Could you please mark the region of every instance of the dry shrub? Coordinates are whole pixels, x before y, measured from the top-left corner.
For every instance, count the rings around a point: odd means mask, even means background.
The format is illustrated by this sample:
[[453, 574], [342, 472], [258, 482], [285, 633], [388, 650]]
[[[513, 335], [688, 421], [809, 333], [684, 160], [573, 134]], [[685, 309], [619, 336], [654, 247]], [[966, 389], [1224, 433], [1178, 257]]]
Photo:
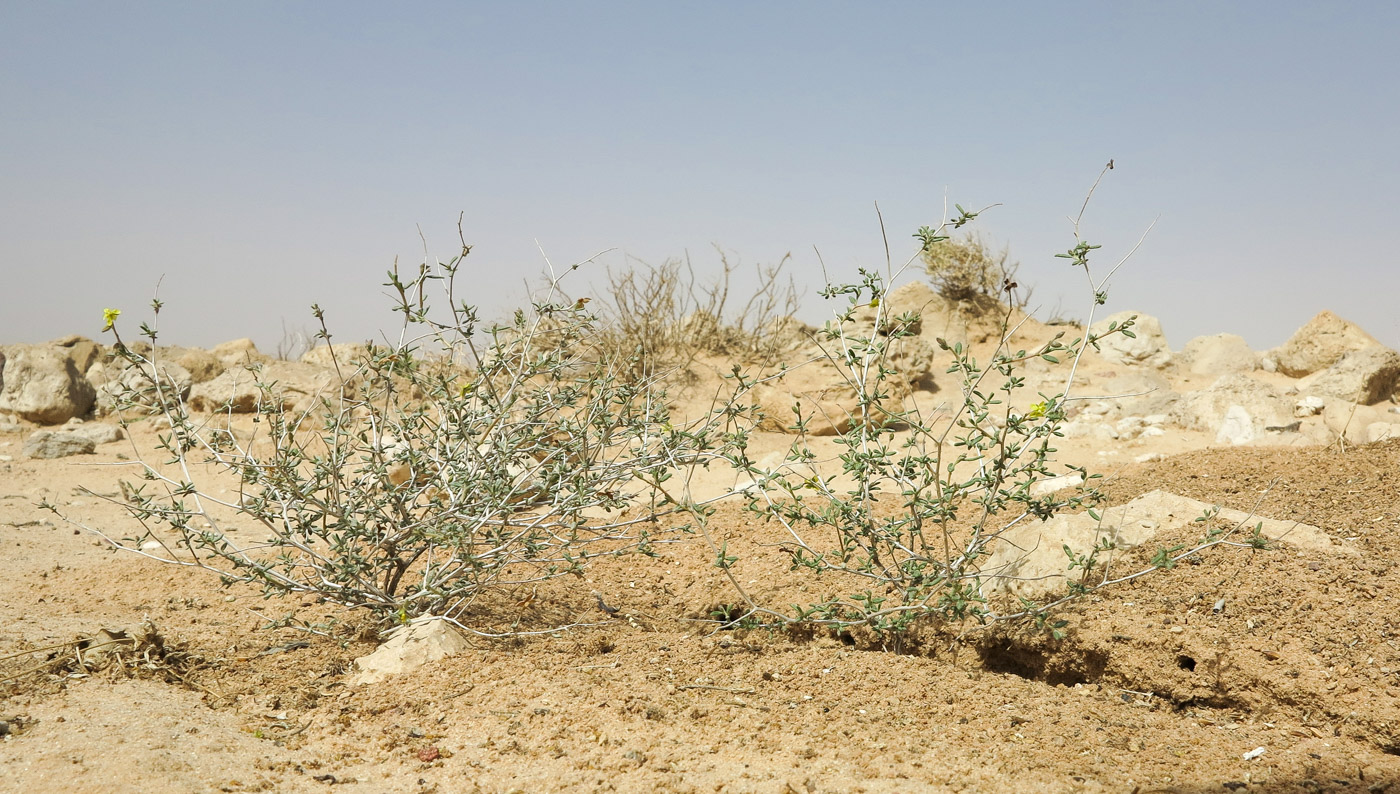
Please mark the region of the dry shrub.
[[[921, 255], [928, 275], [937, 292], [943, 297], [954, 302], [975, 307], [995, 304], [1003, 294], [1011, 294], [1004, 288], [1015, 281], [1019, 263], [1009, 261], [1009, 249], [994, 250], [980, 234], [972, 233], [960, 238], [950, 238], [935, 242], [925, 247]], [[1025, 290], [1020, 295], [1017, 308], [1023, 308], [1030, 295], [1030, 290]]]
[[734, 283], [739, 267], [720, 249], [721, 274], [708, 284], [698, 284], [690, 259], [671, 259], [658, 266], [629, 258], [625, 269], [608, 271], [608, 284], [600, 299], [599, 315], [603, 322], [598, 338], [599, 353], [630, 359], [635, 377], [650, 377], [660, 373], [688, 369], [699, 354], [706, 353], [764, 366], [776, 363], [806, 339], [806, 327], [792, 317], [799, 307], [800, 296], [792, 277], [785, 272], [792, 256], [786, 255], [775, 265], [755, 267], [756, 284], [741, 304]]

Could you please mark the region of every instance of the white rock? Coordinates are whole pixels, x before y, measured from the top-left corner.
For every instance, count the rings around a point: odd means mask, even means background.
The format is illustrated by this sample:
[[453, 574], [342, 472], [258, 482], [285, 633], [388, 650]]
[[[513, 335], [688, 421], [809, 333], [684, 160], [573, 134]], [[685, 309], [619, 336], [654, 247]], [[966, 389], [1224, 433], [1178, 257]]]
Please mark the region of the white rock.
[[1242, 408], [1252, 421], [1254, 437], [1260, 437], [1268, 426], [1284, 426], [1292, 415], [1292, 401], [1276, 388], [1243, 374], [1224, 376], [1206, 389], [1186, 393], [1173, 408], [1172, 420], [1186, 429], [1219, 433], [1230, 409], [1236, 406]]
[[1144, 313], [1126, 311], [1116, 313], [1093, 324], [1090, 329], [1093, 334], [1106, 334], [1110, 325], [1115, 323], [1120, 327], [1130, 319], [1136, 317], [1129, 331], [1135, 336], [1129, 337], [1121, 333], [1115, 332], [1099, 341], [1100, 354], [1106, 359], [1117, 363], [1154, 368], [1164, 367], [1172, 358], [1170, 349], [1158, 319]]
[[153, 406], [157, 404], [155, 383], [152, 377], [159, 377], [162, 391], [168, 399], [188, 397], [192, 382], [192, 375], [183, 367], [171, 361], [156, 359], [153, 369], [151, 364], [134, 365], [124, 360], [115, 360], [93, 366], [91, 376], [97, 384], [97, 413], [108, 414], [114, 411], [123, 399], [129, 399], [139, 404]]
[[1142, 417], [1138, 416], [1128, 416], [1118, 421], [1114, 427], [1120, 437], [1135, 437], [1146, 425]]
[[[258, 376], [246, 369], [233, 367], [207, 382], [194, 385], [190, 390], [189, 405], [194, 411], [248, 413], [256, 410], [262, 395], [257, 385]], [[286, 408], [305, 404], [319, 395], [332, 396], [336, 393], [333, 374], [320, 367], [296, 362], [273, 361], [263, 365], [260, 377], [264, 382], [276, 384], [272, 394]]]
[[1370, 426], [1377, 424], [1390, 424], [1390, 415], [1379, 407], [1361, 405], [1338, 399], [1328, 402], [1322, 413], [1323, 423], [1328, 430], [1354, 444], [1370, 443]]
[[1322, 412], [1325, 407], [1325, 400], [1316, 396], [1306, 396], [1299, 400], [1294, 407], [1294, 417], [1303, 417], [1314, 416]]
[[96, 444], [104, 444], [120, 440], [125, 437], [121, 428], [115, 425], [97, 422], [78, 424], [70, 424], [65, 427], [65, 432], [91, 439]]
[[51, 345], [14, 345], [0, 351], [0, 411], [9, 412], [29, 421], [41, 424], [60, 424], [73, 417], [85, 415], [92, 407], [96, 396], [95, 389], [75, 363], [70, 349]]
[[1249, 443], [1255, 439], [1255, 433], [1253, 420], [1249, 413], [1244, 407], [1237, 405], [1231, 405], [1225, 415], [1216, 436], [1216, 443], [1221, 444], [1241, 445]]
[[354, 663], [359, 672], [351, 678], [351, 683], [360, 685], [376, 683], [396, 674], [417, 669], [440, 659], [469, 650], [470, 645], [462, 633], [448, 621], [439, 617], [418, 618], [408, 625], [395, 629], [390, 638], [369, 655], [356, 659]]
[[1077, 487], [1084, 483], [1084, 478], [1079, 472], [1043, 479], [1032, 484], [1030, 491], [1030, 496], [1039, 497], [1065, 489]]

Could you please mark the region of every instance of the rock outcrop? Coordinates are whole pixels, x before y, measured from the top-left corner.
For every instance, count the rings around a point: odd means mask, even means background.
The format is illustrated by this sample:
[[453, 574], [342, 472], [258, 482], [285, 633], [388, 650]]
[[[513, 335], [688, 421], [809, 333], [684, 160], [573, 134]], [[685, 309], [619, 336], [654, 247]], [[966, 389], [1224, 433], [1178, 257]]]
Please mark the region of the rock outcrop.
[[247, 337], [222, 343], [214, 347], [210, 353], [226, 365], [232, 367], [236, 367], [268, 362], [272, 359], [258, 351], [253, 341]]
[[1251, 372], [1257, 368], [1257, 357], [1243, 338], [1233, 334], [1222, 333], [1213, 335], [1197, 337], [1189, 341], [1177, 357], [1177, 363], [1192, 375], [1212, 377]]
[[224, 372], [227, 365], [211, 352], [200, 348], [172, 348], [166, 355], [168, 360], [178, 365], [187, 371], [192, 383], [203, 383], [213, 379]]
[[1299, 381], [1298, 390], [1305, 394], [1316, 394], [1371, 405], [1390, 398], [1400, 385], [1400, 353], [1378, 345], [1347, 353], [1326, 369], [1314, 373]]
[[272, 386], [271, 394], [287, 408], [305, 405], [308, 400], [320, 394], [328, 394], [333, 387], [334, 373], [319, 367], [295, 362], [273, 361], [263, 365], [258, 373], [242, 367], [233, 367], [209, 382], [194, 385], [190, 390], [189, 405], [193, 410], [204, 412], [227, 411], [234, 413], [250, 413], [256, 410], [262, 395], [258, 385], [259, 380]]
[[322, 344], [306, 352], [299, 360], [303, 363], [329, 369], [334, 367], [338, 363], [340, 367], [353, 369], [368, 358], [368, 353], [366, 345], [357, 343], [345, 343], [332, 346]]
[[1171, 415], [1173, 421], [1186, 429], [1216, 433], [1218, 443], [1240, 444], [1264, 437], [1270, 427], [1284, 427], [1293, 423], [1294, 401], [1275, 387], [1242, 374], [1222, 377], [1206, 389], [1187, 392], [1173, 408]]
[[60, 424], [73, 417], [86, 415], [95, 402], [96, 391], [73, 358], [74, 350], [68, 347], [53, 345], [14, 345], [3, 350], [3, 368], [0, 372], [0, 410], [13, 413], [26, 420], [40, 424]]
[[1378, 341], [1358, 326], [1341, 318], [1329, 311], [1322, 311], [1299, 329], [1281, 346], [1270, 352], [1267, 357], [1280, 372], [1291, 377], [1300, 378], [1332, 366], [1348, 353], [1379, 345]]
[[[151, 406], [155, 404], [155, 389], [149, 364], [134, 365], [123, 359], [114, 359], [95, 366], [91, 372], [91, 377], [97, 388], [96, 408], [99, 414], [107, 414], [117, 410], [123, 400], [129, 400], [140, 405]], [[157, 358], [154, 371], [159, 374], [162, 386], [181, 398], [188, 397], [193, 380], [191, 374], [178, 364]]]
[[1137, 317], [1129, 329], [1133, 337], [1116, 332], [1106, 336], [1098, 342], [1100, 355], [1105, 359], [1114, 363], [1151, 368], [1162, 368], [1172, 361], [1171, 351], [1158, 319], [1144, 313], [1126, 311], [1116, 313], [1093, 324], [1090, 329], [1093, 334], [1107, 334], [1109, 326], [1116, 323], [1119, 328], [1130, 319]]
[[1400, 415], [1385, 410], [1378, 406], [1363, 405], [1340, 399], [1329, 400], [1322, 414], [1325, 427], [1334, 434], [1353, 444], [1363, 444], [1400, 436]]

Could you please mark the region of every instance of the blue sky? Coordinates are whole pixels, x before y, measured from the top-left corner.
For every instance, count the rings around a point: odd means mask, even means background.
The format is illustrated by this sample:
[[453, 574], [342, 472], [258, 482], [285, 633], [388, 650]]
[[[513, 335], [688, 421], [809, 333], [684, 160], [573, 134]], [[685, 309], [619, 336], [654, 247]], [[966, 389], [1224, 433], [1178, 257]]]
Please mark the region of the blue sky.
[[312, 327], [308, 305], [320, 303], [339, 341], [363, 339], [395, 325], [381, 282], [394, 257], [412, 265], [429, 255], [452, 256], [459, 213], [473, 248], [465, 291], [490, 316], [521, 302], [549, 259], [562, 266], [613, 248], [573, 286], [581, 293], [629, 255], [654, 263], [688, 254], [702, 275], [718, 267], [717, 244], [747, 265], [775, 262], [789, 252], [812, 319], [821, 318], [818, 252], [836, 277], [885, 261], [874, 205], [879, 202], [897, 260], [913, 253], [912, 231], [939, 219], [945, 199], [971, 207], [999, 203], [977, 226], [1018, 261], [1043, 313], [1085, 314], [1083, 279], [1052, 256], [1073, 244], [1069, 222], [1105, 161], [1116, 160], [1087, 213], [1084, 231], [1110, 265], [1155, 221], [1144, 246], [1113, 281], [1108, 308], [1158, 315], [1174, 348], [1201, 333], [1238, 332], [1259, 350], [1278, 344], [1320, 309], [1331, 309], [1400, 348], [1400, 270], [1394, 237], [1400, 200], [1400, 3], [567, 3], [0, 3], [0, 343], [36, 342], [75, 332], [97, 337], [104, 306], [124, 308], [123, 325], [135, 329], [159, 281], [164, 342], [205, 346], [247, 335], [271, 351], [284, 333]]

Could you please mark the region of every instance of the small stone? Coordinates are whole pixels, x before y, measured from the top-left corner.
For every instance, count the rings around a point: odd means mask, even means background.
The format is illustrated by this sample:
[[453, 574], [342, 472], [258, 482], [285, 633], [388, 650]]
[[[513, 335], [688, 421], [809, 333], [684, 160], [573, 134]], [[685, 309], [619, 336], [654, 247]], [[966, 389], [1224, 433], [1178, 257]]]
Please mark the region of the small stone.
[[1303, 417], [1314, 416], [1321, 413], [1325, 407], [1326, 403], [1322, 398], [1310, 395], [1302, 398], [1295, 404], [1294, 411], [1294, 417]]
[[41, 430], [34, 433], [24, 442], [23, 451], [26, 456], [35, 459], [53, 459], [80, 454], [90, 454], [95, 451], [96, 443], [90, 438], [67, 431], [59, 431]]

